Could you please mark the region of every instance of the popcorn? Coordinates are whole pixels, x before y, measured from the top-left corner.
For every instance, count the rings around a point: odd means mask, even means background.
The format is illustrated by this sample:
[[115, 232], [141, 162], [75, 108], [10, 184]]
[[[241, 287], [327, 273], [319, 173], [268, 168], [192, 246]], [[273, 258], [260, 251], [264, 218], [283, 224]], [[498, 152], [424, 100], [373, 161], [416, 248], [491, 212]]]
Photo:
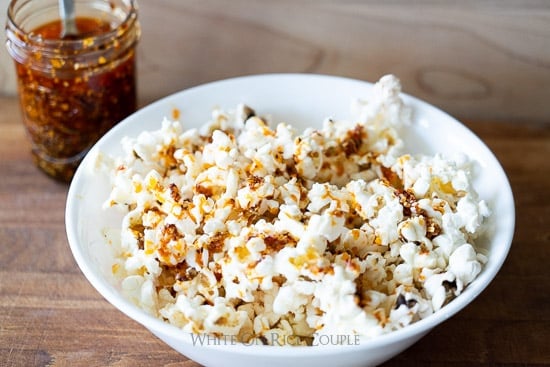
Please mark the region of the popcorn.
[[123, 156], [115, 157], [98, 156], [95, 168], [109, 174], [113, 188], [104, 205], [106, 210], [123, 210], [125, 214], [119, 230], [104, 231], [118, 253], [112, 269], [127, 297], [148, 312], [188, 332], [219, 336], [232, 335], [247, 343], [313, 345], [321, 336], [351, 334], [374, 337], [406, 326], [439, 310], [473, 281], [481, 271], [486, 257], [476, 252], [475, 241], [490, 213], [486, 203], [477, 197], [470, 180], [471, 163], [466, 157], [414, 156], [404, 153], [399, 131], [411, 123], [411, 110], [401, 101], [399, 80], [387, 75], [376, 84], [369, 99], [357, 101], [355, 117], [349, 121], [325, 120], [320, 130], [308, 129], [300, 134], [288, 124], [280, 124], [273, 128], [250, 108], [240, 104], [234, 111], [213, 110], [211, 121], [200, 129], [184, 130], [180, 122], [163, 120], [160, 129], [122, 140]]

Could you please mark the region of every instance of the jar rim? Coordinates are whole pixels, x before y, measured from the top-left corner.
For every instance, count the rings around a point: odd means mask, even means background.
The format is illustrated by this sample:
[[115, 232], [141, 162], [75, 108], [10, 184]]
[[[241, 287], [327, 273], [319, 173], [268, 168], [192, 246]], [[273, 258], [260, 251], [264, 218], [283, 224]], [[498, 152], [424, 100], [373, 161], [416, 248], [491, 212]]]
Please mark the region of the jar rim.
[[100, 45], [111, 42], [114, 37], [120, 37], [125, 33], [130, 32], [137, 21], [137, 4], [136, 0], [127, 0], [129, 5], [125, 18], [114, 28], [110, 30], [93, 36], [71, 39], [46, 39], [32, 32], [25, 31], [15, 20], [15, 6], [17, 0], [10, 2], [7, 13], [7, 27], [20, 39], [35, 45], [39, 45], [45, 48], [61, 48], [61, 46], [66, 46], [73, 50], [80, 49], [85, 49], [90, 38], [94, 38], [94, 45]]
[[138, 18], [138, 11], [135, 0], [123, 0], [124, 11], [126, 12], [124, 19], [114, 29], [95, 35], [74, 39], [45, 39], [41, 37], [31, 37], [32, 32], [26, 32], [22, 27], [14, 23], [14, 15], [32, 0], [21, 0], [19, 9], [14, 7], [18, 0], [13, 0], [10, 5], [10, 16], [6, 25], [7, 48], [14, 61], [20, 64], [26, 64], [34, 70], [50, 75], [54, 74], [58, 77], [62, 78], [73, 75], [76, 70], [80, 70], [85, 74], [97, 73], [110, 67], [124, 58], [128, 57], [138, 42], [141, 34]]

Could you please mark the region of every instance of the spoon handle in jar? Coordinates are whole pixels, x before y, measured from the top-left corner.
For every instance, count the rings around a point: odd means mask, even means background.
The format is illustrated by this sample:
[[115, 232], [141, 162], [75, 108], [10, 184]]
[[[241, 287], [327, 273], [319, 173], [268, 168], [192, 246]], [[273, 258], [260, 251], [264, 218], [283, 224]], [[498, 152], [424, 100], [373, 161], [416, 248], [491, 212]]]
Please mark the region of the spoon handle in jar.
[[75, 15], [74, 0], [59, 0], [59, 9], [60, 15], [63, 25], [63, 31], [64, 35], [75, 35], [77, 32], [75, 20]]

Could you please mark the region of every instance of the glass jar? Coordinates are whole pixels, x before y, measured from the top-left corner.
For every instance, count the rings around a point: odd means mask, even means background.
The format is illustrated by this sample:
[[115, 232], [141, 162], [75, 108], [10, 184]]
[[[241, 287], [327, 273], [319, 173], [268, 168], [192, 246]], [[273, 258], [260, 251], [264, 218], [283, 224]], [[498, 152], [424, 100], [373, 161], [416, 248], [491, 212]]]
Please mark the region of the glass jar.
[[136, 73], [135, 50], [140, 34], [135, 0], [75, 0], [76, 24], [79, 32], [75, 35], [62, 36], [62, 28], [59, 16], [58, 0], [12, 0], [9, 6], [6, 29], [8, 50], [15, 62], [19, 95], [24, 123], [32, 144], [32, 154], [37, 165], [48, 174], [62, 181], [70, 181], [78, 165], [91, 146], [109, 129], [136, 109]]

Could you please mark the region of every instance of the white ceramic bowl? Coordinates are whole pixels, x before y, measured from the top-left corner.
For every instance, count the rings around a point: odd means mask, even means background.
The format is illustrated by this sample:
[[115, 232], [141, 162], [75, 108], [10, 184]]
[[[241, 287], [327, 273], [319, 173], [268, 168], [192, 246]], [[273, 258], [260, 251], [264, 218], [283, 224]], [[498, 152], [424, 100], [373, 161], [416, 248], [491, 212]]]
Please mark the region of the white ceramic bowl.
[[428, 104], [404, 94], [404, 101], [414, 109], [414, 120], [404, 137], [408, 151], [415, 153], [450, 153], [463, 152], [478, 162], [474, 184], [481, 197], [487, 201], [493, 213], [490, 219], [490, 231], [476, 244], [489, 252], [488, 261], [478, 278], [469, 285], [461, 295], [434, 314], [400, 330], [369, 340], [361, 339], [357, 345], [340, 346], [328, 345], [313, 347], [288, 347], [245, 345], [226, 341], [216, 345], [210, 341], [199, 343], [188, 334], [147, 314], [121, 296], [119, 283], [111, 274], [111, 254], [102, 234], [102, 229], [119, 221], [121, 217], [103, 212], [100, 205], [108, 197], [109, 185], [105, 178], [93, 173], [93, 157], [98, 150], [111, 154], [121, 153], [119, 142], [123, 136], [137, 136], [142, 130], [157, 130], [163, 117], [170, 116], [176, 107], [180, 112], [180, 119], [186, 127], [195, 127], [208, 120], [213, 107], [232, 108], [243, 101], [262, 115], [271, 115], [274, 122], [288, 122], [299, 128], [320, 125], [325, 117], [344, 119], [349, 117], [350, 103], [353, 98], [368, 96], [372, 85], [366, 82], [337, 77], [306, 74], [269, 74], [224, 80], [188, 89], [165, 98], [142, 109], [123, 121], [110, 131], [94, 146], [77, 171], [69, 189], [66, 210], [66, 226], [69, 243], [74, 256], [83, 273], [98, 292], [123, 313], [140, 323], [173, 348], [188, 357], [206, 366], [230, 366], [245, 367], [266, 363], [270, 366], [367, 366], [379, 364], [398, 354], [467, 305], [483, 291], [495, 276], [506, 258], [513, 237], [515, 214], [512, 192], [504, 171], [490, 150], [467, 128], [447, 114]]

